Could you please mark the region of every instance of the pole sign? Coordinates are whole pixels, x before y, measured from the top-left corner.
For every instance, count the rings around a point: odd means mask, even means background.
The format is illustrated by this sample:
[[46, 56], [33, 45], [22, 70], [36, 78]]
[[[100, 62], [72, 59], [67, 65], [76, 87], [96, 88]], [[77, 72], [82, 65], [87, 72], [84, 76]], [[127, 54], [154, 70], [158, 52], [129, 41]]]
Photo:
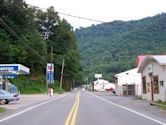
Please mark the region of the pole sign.
[[52, 63], [48, 63], [46, 69], [46, 74], [47, 84], [54, 84], [54, 64]]

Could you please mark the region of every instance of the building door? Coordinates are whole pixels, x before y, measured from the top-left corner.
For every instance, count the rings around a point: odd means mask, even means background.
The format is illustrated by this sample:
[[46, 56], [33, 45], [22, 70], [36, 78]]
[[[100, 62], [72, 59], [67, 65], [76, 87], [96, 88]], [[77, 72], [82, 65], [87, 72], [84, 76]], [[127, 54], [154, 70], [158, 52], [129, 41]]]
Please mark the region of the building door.
[[149, 73], [150, 81], [150, 85], [151, 89], [150, 94], [151, 92], [151, 99], [153, 102], [154, 98], [154, 82], [152, 73]]
[[134, 96], [135, 96], [135, 85], [123, 85], [123, 95], [129, 96], [127, 95]]
[[154, 98], [154, 87], [153, 80], [151, 80], [151, 99], [153, 102]]
[[129, 95], [127, 93], [127, 85], [123, 85], [123, 95], [127, 95], [125, 96]]
[[135, 95], [135, 85], [128, 85], [128, 95], [136, 96]]

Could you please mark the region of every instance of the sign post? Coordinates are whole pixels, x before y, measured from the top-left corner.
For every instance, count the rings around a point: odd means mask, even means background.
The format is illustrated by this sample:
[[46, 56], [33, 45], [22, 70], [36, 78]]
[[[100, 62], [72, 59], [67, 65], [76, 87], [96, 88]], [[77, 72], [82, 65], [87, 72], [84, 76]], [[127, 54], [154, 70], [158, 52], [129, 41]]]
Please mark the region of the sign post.
[[46, 69], [46, 85], [47, 95], [48, 93], [48, 85], [53, 84], [54, 84], [54, 64], [52, 63], [48, 63]]

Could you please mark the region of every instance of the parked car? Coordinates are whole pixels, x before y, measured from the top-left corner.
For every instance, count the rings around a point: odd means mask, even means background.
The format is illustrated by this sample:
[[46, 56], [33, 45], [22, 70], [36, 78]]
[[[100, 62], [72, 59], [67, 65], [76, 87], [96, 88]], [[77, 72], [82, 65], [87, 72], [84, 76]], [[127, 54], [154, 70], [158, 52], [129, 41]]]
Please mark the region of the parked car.
[[0, 90], [0, 104], [7, 104], [11, 101], [15, 101], [19, 100], [19, 98], [18, 94], [12, 94], [8, 92], [5, 90]]
[[111, 88], [107, 89], [104, 90], [107, 92], [111, 92], [115, 94], [115, 92], [116, 94], [115, 89]]

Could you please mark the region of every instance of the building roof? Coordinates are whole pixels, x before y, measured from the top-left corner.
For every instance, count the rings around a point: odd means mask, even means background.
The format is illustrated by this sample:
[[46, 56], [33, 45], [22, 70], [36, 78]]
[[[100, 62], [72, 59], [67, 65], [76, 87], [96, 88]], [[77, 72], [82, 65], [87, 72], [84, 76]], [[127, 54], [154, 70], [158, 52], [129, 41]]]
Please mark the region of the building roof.
[[139, 68], [135, 68], [133, 69], [119, 73], [115, 75], [116, 78], [120, 76], [129, 75], [135, 75], [139, 73], [137, 73], [138, 69]]
[[138, 68], [138, 72], [142, 72], [142, 71], [146, 64], [152, 61], [156, 61], [159, 65], [166, 65], [166, 55], [149, 55], [149, 57], [148, 55], [140, 65]]
[[18, 74], [16, 75], [21, 74], [29, 74], [30, 73], [30, 69], [29, 68], [24, 66], [20, 64], [0, 64], [0, 71], [1, 75], [4, 74]]
[[95, 81], [94, 82], [95, 85], [96, 83], [99, 84], [105, 84], [110, 82], [108, 81], [103, 79], [99, 79]]
[[161, 55], [163, 56], [154, 56], [150, 58], [154, 58], [160, 65], [166, 65], [166, 55]]
[[136, 62], [136, 66], [139, 67], [144, 60], [147, 56], [148, 55], [139, 55], [137, 58]]
[[141, 64], [145, 59], [145, 58], [153, 56], [154, 57], [157, 59], [158, 58], [160, 60], [164, 60], [159, 58], [162, 58], [166, 56], [166, 55], [139, 55], [137, 58], [136, 63], [136, 65], [138, 68]]

